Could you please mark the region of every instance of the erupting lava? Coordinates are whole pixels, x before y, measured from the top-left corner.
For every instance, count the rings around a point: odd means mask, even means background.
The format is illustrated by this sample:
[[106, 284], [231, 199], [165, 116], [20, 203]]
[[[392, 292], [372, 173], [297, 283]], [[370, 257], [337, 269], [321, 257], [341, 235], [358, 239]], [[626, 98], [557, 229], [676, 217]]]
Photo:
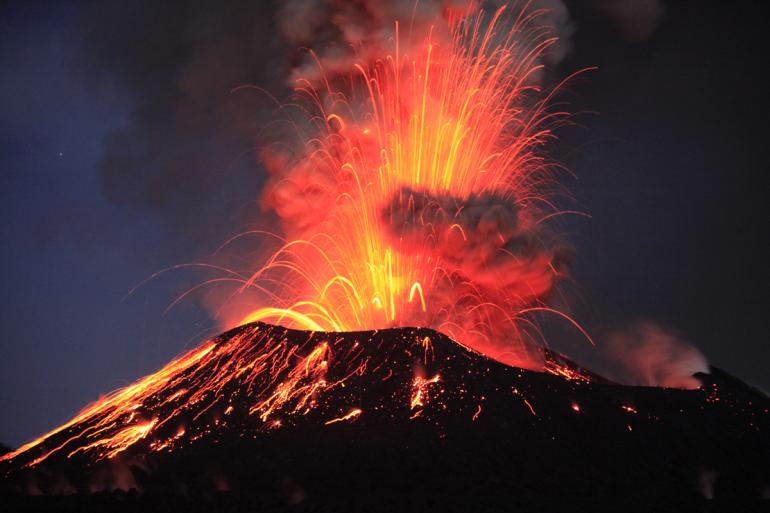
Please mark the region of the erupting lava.
[[[539, 12], [520, 12], [507, 24], [504, 8], [487, 17], [475, 8], [446, 9], [440, 22], [425, 33], [410, 28], [405, 39], [397, 21], [392, 54], [357, 66], [346, 79], [300, 78], [298, 90], [315, 105], [302, 155], [293, 158], [272, 147], [263, 153], [270, 175], [263, 201], [281, 217], [288, 241], [258, 271], [241, 279], [241, 291], [256, 289], [271, 305], [254, 310], [234, 325], [265, 321], [310, 331], [352, 331], [402, 326], [426, 326], [442, 331], [460, 343], [508, 363], [580, 379], [590, 379], [543, 357], [529, 313], [549, 311], [570, 319], [547, 306], [544, 300], [564, 272], [564, 250], [546, 224], [558, 212], [547, 194], [553, 183], [549, 164], [537, 152], [566, 113], [548, 110], [549, 95], [542, 96], [538, 83], [543, 52], [556, 40], [534, 22]], [[161, 450], [206, 434], [189, 431], [179, 420], [179, 412], [203, 404], [197, 416], [217, 413], [205, 429], [224, 421], [233, 408], [226, 403], [235, 388], [253, 400], [248, 413], [260, 419], [266, 429], [280, 426], [290, 416], [311, 411], [321, 393], [344, 385], [351, 376], [373, 372], [370, 358], [357, 357], [366, 341], [338, 353], [333, 338], [309, 339], [302, 348], [271, 332], [248, 326], [224, 345], [211, 340], [147, 377], [96, 402], [66, 424], [1, 458], [32, 466], [54, 455], [85, 455], [95, 460], [112, 458], [140, 440], [152, 439], [151, 450]], [[414, 418], [442, 385], [442, 374], [418, 375], [405, 399]], [[328, 424], [353, 421], [366, 413], [353, 404], [322, 419]], [[425, 365], [435, 357], [427, 336], [404, 350], [422, 352]], [[383, 354], [378, 364], [387, 376], [388, 357]], [[474, 420], [482, 413], [481, 403], [473, 404]], [[328, 374], [332, 359], [339, 360], [335, 373]]]
[[262, 200], [281, 217], [288, 241], [256, 272], [244, 278], [240, 292], [253, 288], [271, 300], [270, 306], [256, 309], [230, 325], [266, 321], [294, 328], [323, 331], [349, 331], [398, 326], [426, 326], [442, 331], [460, 342], [512, 365], [542, 369], [539, 335], [526, 315], [532, 312], [554, 312], [543, 301], [564, 273], [565, 249], [545, 224], [559, 212], [547, 195], [554, 184], [552, 166], [536, 151], [552, 137], [552, 127], [565, 119], [566, 112], [548, 110], [549, 95], [542, 96], [538, 83], [543, 53], [556, 40], [534, 22], [539, 13], [522, 11], [510, 24], [504, 8], [489, 17], [467, 6], [464, 10], [446, 8], [440, 23], [422, 34], [410, 30], [404, 50], [401, 25], [396, 21], [392, 52], [369, 64], [357, 64], [348, 77], [333, 80], [326, 76], [319, 59], [320, 79], [299, 78], [298, 93], [311, 103], [310, 135], [302, 133], [303, 146], [298, 157], [271, 147], [262, 152], [270, 177]]

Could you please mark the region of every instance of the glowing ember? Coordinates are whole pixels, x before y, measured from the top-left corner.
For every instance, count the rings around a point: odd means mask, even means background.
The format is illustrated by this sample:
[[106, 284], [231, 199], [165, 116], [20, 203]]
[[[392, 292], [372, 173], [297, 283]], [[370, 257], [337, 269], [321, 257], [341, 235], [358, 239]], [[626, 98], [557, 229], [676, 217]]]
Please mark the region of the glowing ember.
[[438, 383], [440, 379], [440, 375], [436, 375], [428, 380], [419, 376], [415, 378], [413, 386], [413, 392], [410, 404], [411, 409], [421, 408], [425, 405], [425, 401], [427, 401], [428, 387], [432, 384]]
[[341, 417], [330, 420], [325, 423], [327, 425], [333, 424], [339, 422], [347, 421], [353, 419], [357, 417], [362, 413], [361, 409], [356, 408], [345, 415]]
[[537, 415], [531, 403], [529, 402], [527, 398], [522, 395], [520, 391], [516, 388], [513, 389], [513, 394], [518, 396], [521, 397], [523, 402], [527, 407], [533, 416], [537, 416]]

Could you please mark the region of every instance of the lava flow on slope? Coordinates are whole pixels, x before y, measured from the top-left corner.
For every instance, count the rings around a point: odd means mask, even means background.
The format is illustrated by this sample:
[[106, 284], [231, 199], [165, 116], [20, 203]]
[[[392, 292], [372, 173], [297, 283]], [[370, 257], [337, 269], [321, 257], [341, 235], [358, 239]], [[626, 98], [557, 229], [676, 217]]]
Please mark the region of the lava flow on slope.
[[161, 370], [92, 404], [65, 425], [2, 457], [3, 488], [24, 492], [62, 493], [135, 488], [147, 493], [197, 493], [203, 490], [248, 490], [267, 500], [361, 501], [402, 495], [448, 499], [483, 493], [507, 503], [551, 496], [549, 490], [558, 483], [561, 501], [599, 493], [641, 497], [653, 492], [684, 500], [730, 493], [758, 496], [768, 483], [768, 397], [718, 371], [699, 376], [705, 385], [696, 390], [619, 386], [548, 352], [548, 372], [536, 372], [503, 365], [430, 329], [402, 328], [350, 333], [305, 332], [255, 322], [230, 331], [176, 359]]

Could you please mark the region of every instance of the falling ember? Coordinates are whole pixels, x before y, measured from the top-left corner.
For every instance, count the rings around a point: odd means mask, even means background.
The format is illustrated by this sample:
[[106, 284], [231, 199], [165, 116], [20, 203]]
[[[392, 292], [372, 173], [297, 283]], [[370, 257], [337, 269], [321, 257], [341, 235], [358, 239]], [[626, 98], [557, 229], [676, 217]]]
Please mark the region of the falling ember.
[[524, 404], [527, 406], [533, 416], [537, 416], [537, 415], [534, 409], [530, 403], [527, 399], [523, 399]]
[[330, 425], [336, 423], [350, 420], [356, 418], [362, 414], [362, 410], [357, 408], [352, 410], [344, 416], [337, 418], [331, 420], [326, 422], [325, 425]]
[[513, 391], [513, 395], [515, 395], [521, 397], [523, 402], [527, 407], [533, 416], [537, 416], [537, 415], [532, 405], [526, 397], [524, 397], [518, 389], [514, 388]]

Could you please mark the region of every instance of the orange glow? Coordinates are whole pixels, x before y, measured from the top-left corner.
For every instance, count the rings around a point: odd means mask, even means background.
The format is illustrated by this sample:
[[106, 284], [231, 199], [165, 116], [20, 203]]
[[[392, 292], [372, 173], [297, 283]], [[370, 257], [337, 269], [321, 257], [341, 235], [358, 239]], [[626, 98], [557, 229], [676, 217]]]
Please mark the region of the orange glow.
[[[473, 8], [445, 18], [451, 37], [439, 40], [431, 34], [411, 34], [405, 46], [396, 22], [392, 52], [385, 59], [356, 65], [345, 90], [335, 89], [327, 79], [317, 84], [308, 79], [297, 80], [298, 96], [309, 99], [312, 123], [321, 134], [308, 136], [304, 153], [289, 165], [275, 156], [282, 166], [267, 184], [264, 201], [286, 219], [287, 242], [257, 271], [243, 280], [240, 291], [267, 292], [274, 305], [257, 308], [229, 325], [261, 321], [316, 331], [351, 331], [398, 326], [430, 326], [462, 343], [508, 363], [535, 369], [542, 365], [527, 327], [533, 324], [529, 313], [553, 312], [571, 321], [565, 314], [544, 308], [543, 298], [560, 278], [555, 253], [548, 248], [515, 255], [505, 246], [512, 238], [526, 240], [552, 214], [541, 209], [555, 210], [543, 191], [552, 185], [551, 166], [535, 151], [554, 137], [552, 130], [567, 113], [549, 110], [550, 94], [543, 95], [538, 82], [543, 52], [555, 41], [534, 25], [535, 15], [523, 15], [507, 24], [505, 8], [486, 14]], [[485, 233], [482, 243], [458, 221], [465, 206], [460, 204], [455, 211], [439, 207], [436, 216], [449, 219], [445, 226], [420, 216], [414, 205], [419, 194], [456, 198], [460, 203], [489, 195], [512, 206], [518, 212], [513, 233]], [[424, 236], [414, 241], [396, 233], [399, 215], [414, 215]], [[457, 255], [475, 251], [487, 251], [479, 260], [509, 261], [498, 270], [485, 270], [485, 264], [457, 263]], [[316, 213], [301, 221], [291, 221], [309, 209]], [[437, 251], [437, 245], [456, 250]]]
[[436, 375], [428, 380], [419, 376], [414, 379], [413, 386], [413, 391], [410, 403], [410, 409], [422, 408], [427, 400], [428, 387], [433, 384], [437, 383], [441, 380], [439, 375]]
[[156, 421], [152, 421], [128, 427], [106, 438], [98, 440], [90, 444], [78, 448], [69, 453], [68, 457], [82, 451], [96, 450], [100, 452], [97, 459], [108, 458], [113, 458], [137, 441], [145, 437], [155, 425]]

